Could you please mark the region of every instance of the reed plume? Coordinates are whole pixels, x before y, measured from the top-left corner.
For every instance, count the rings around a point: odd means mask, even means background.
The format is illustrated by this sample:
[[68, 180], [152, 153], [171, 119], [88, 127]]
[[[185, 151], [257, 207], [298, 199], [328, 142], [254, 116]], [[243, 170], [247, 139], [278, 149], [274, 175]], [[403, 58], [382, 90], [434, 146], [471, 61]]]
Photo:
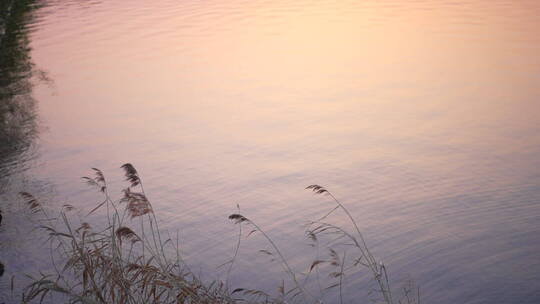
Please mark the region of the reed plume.
[[[306, 267], [304, 272], [295, 272], [286, 257], [268, 233], [255, 222], [238, 211], [228, 216], [233, 223], [239, 225], [239, 233], [232, 258], [222, 265], [228, 265], [225, 284], [219, 280], [205, 282], [191, 270], [180, 254], [178, 236], [175, 244], [170, 238], [162, 241], [159, 226], [153, 206], [144, 191], [140, 175], [132, 164], [127, 163], [121, 166], [129, 186], [123, 190], [120, 198], [114, 201], [109, 194], [106, 177], [100, 169], [92, 168], [94, 177], [83, 177], [84, 182], [97, 189], [103, 198], [86, 216], [94, 215], [107, 216], [107, 224], [103, 227], [92, 227], [84, 217], [77, 221], [73, 216], [74, 205], [64, 204], [58, 217], [50, 217], [41, 203], [30, 193], [21, 191], [20, 196], [32, 212], [43, 214], [39, 227], [49, 235], [53, 273], [32, 277], [32, 283], [25, 287], [21, 302], [25, 303], [49, 301], [53, 303], [58, 296], [68, 299], [69, 303], [130, 304], [146, 303], [229, 304], [245, 302], [257, 304], [312, 303], [324, 303], [325, 296], [332, 291], [337, 292], [335, 300], [329, 303], [344, 303], [346, 295], [346, 278], [362, 269], [368, 269], [377, 286], [377, 293], [383, 297], [376, 301], [388, 304], [419, 304], [419, 290], [412, 283], [403, 288], [403, 295], [396, 303], [391, 289], [386, 265], [375, 259], [351, 213], [330, 191], [319, 185], [311, 185], [305, 188], [319, 195], [325, 195], [332, 198], [334, 206], [317, 220], [310, 221], [305, 232], [311, 246], [316, 249], [316, 256]], [[270, 244], [270, 248], [257, 251], [278, 262], [286, 275], [277, 289], [277, 294], [252, 288], [230, 287], [229, 277], [239, 253], [243, 225], [249, 226], [251, 230], [247, 235], [259, 234]], [[355, 230], [350, 231], [328, 221], [330, 215], [339, 210], [345, 213]], [[319, 294], [315, 296], [309, 278], [315, 272]], [[126, 217], [140, 221], [140, 227], [133, 227]], [[323, 287], [320, 274], [324, 274], [329, 283]], [[326, 249], [322, 253], [318, 250], [321, 246]], [[321, 244], [322, 240], [330, 240]]]

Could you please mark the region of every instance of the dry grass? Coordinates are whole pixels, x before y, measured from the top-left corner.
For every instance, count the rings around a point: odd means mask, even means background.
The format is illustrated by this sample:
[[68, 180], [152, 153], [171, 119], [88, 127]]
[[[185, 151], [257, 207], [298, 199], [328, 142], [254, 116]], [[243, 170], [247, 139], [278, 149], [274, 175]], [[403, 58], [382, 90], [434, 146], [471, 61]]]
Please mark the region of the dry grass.
[[[372, 294], [364, 299], [353, 301], [363, 303], [370, 300], [386, 304], [419, 303], [419, 290], [412, 285], [404, 288], [400, 299], [396, 300], [393, 295], [386, 267], [383, 263], [377, 261], [369, 249], [357, 224], [347, 208], [326, 189], [318, 185], [306, 187], [317, 194], [330, 196], [336, 205], [323, 216], [308, 224], [306, 234], [317, 254], [317, 258], [310, 262], [303, 273], [295, 272], [272, 238], [257, 224], [238, 212], [229, 216], [230, 220], [239, 225], [238, 238], [232, 257], [227, 263], [228, 267], [225, 281], [204, 282], [192, 272], [180, 255], [178, 239], [163, 239], [154, 210], [144, 191], [143, 183], [136, 169], [129, 163], [122, 166], [129, 186], [124, 190], [121, 198], [115, 201], [109, 195], [107, 181], [102, 171], [94, 168], [94, 176], [82, 178], [91, 186], [96, 188], [103, 196], [103, 200], [86, 215], [91, 214], [99, 210], [107, 216], [105, 227], [93, 227], [82, 218], [76, 219], [72, 212], [73, 206], [65, 204], [57, 218], [51, 217], [36, 198], [28, 193], [20, 193], [29, 209], [41, 215], [40, 226], [49, 236], [54, 273], [32, 278], [32, 283], [25, 288], [22, 297], [22, 303], [38, 302], [97, 303], [234, 303], [242, 302], [255, 303], [323, 303], [328, 292], [333, 292], [337, 296], [327, 302], [343, 304], [347, 276], [368, 269], [377, 287]], [[249, 234], [258, 233], [267, 240], [272, 249], [259, 251], [276, 259], [286, 275], [276, 293], [272, 295], [261, 290], [240, 288], [230, 289], [228, 279], [241, 246], [243, 226], [251, 227]], [[339, 210], [345, 213], [354, 228], [352, 232], [328, 222], [329, 215]], [[325, 287], [320, 278], [324, 274], [332, 283]], [[316, 276], [316, 285], [308, 283], [310, 276]], [[327, 254], [321, 254], [321, 247], [327, 248]], [[286, 289], [286, 281], [292, 284]], [[138, 227], [129, 227], [136, 222]]]
[[[170, 239], [162, 241], [159, 227], [150, 202], [146, 196], [136, 170], [129, 164], [122, 166], [131, 185], [123, 191], [123, 197], [114, 202], [109, 195], [106, 179], [100, 170], [94, 169], [95, 177], [85, 177], [86, 183], [95, 187], [103, 194], [104, 200], [88, 214], [94, 213], [101, 208], [106, 208], [107, 225], [96, 230], [84, 221], [73, 227], [74, 219], [67, 214], [74, 207], [66, 205], [60, 213], [59, 221], [54, 221], [35, 197], [28, 193], [20, 193], [32, 211], [44, 215], [41, 228], [48, 233], [54, 253], [52, 256], [55, 273], [37, 278], [24, 290], [23, 303], [35, 301], [48, 301], [49, 294], [59, 294], [71, 303], [233, 303], [222, 284], [203, 284], [189, 269], [182, 259], [178, 251], [178, 243]], [[127, 217], [139, 220], [142, 232], [138, 234], [128, 225], [136, 221], [126, 221]], [[177, 254], [170, 256], [165, 253], [171, 251]]]

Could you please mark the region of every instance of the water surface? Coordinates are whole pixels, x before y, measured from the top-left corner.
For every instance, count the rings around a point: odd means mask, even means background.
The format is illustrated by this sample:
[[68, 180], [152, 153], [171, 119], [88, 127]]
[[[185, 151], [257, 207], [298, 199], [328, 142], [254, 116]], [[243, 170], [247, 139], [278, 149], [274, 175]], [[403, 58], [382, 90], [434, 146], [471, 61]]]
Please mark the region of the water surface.
[[[139, 169], [147, 191], [165, 228], [180, 231], [188, 261], [209, 275], [232, 254], [236, 228], [225, 218], [240, 205], [244, 214], [265, 228], [299, 271], [314, 258], [307, 252], [301, 225], [331, 208], [330, 199], [311, 195], [304, 187], [315, 182], [326, 186], [351, 209], [376, 256], [386, 263], [397, 286], [410, 276], [422, 287], [424, 303], [539, 303], [540, 299], [540, 56], [540, 6], [537, 1], [242, 1], [48, 1], [38, 12], [30, 39], [32, 62], [53, 81], [34, 86], [31, 96], [38, 102], [40, 129], [33, 157], [1, 162], [3, 172], [14, 163], [25, 170], [6, 171], [3, 201], [21, 189], [30, 188], [51, 198], [51, 205], [68, 203], [91, 209], [100, 197], [79, 180], [92, 166], [104, 170], [118, 193], [124, 185], [119, 166], [129, 161]], [[234, 285], [275, 291], [279, 283], [279, 267], [256, 252], [268, 246], [258, 237], [243, 242], [241, 258], [232, 276]], [[350, 288], [346, 301], [365, 297], [369, 288]], [[346, 219], [336, 214], [334, 220], [344, 224]], [[348, 284], [353, 286], [362, 279], [353, 277]], [[14, 236], [6, 225], [1, 233]]]

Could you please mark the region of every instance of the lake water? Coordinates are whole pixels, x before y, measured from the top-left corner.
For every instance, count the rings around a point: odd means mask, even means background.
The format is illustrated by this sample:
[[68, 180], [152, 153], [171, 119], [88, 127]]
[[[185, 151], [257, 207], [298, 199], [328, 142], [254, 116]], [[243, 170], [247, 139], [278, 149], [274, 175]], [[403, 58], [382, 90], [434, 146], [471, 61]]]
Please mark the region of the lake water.
[[[44, 199], [52, 208], [67, 203], [89, 210], [99, 202], [99, 195], [80, 180], [93, 166], [106, 172], [116, 195], [125, 185], [119, 165], [131, 161], [138, 169], [161, 223], [168, 231], [180, 231], [186, 260], [207, 277], [224, 275], [215, 268], [232, 256], [237, 229], [226, 217], [240, 205], [242, 213], [259, 224], [272, 236], [296, 270], [303, 270], [314, 257], [303, 234], [303, 224], [334, 207], [328, 197], [315, 196], [303, 188], [314, 183], [324, 185], [351, 210], [375, 255], [387, 264], [391, 279], [398, 288], [409, 276], [421, 287], [423, 303], [540, 303], [540, 4], [537, 0], [389, 1], [192, 1], [163, 0], [145, 1], [47, 1], [25, 22], [29, 41], [19, 51], [27, 56], [14, 67], [30, 67], [35, 72], [14, 83], [26, 89], [4, 98], [25, 105], [10, 137], [5, 137], [0, 164], [0, 180], [4, 221], [0, 229], [1, 249], [0, 258], [7, 266], [1, 287], [12, 274], [21, 275], [45, 257], [28, 232], [32, 226], [15, 198], [18, 191], [28, 191]], [[281, 277], [279, 266], [256, 252], [269, 246], [257, 235], [242, 242], [240, 258], [231, 278], [233, 285], [275, 292]], [[369, 290], [361, 285], [362, 278], [351, 278], [344, 302], [363, 302]], [[346, 225], [346, 217], [336, 213], [333, 221]]]

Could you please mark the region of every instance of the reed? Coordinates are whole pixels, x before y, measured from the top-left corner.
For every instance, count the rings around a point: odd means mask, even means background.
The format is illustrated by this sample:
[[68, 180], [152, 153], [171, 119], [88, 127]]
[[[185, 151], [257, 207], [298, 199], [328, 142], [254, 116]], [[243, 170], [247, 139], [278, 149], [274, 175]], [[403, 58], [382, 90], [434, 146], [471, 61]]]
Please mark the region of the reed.
[[[123, 168], [130, 186], [123, 190], [123, 196], [115, 202], [109, 195], [107, 182], [103, 173], [98, 169], [93, 169], [95, 177], [83, 177], [86, 183], [98, 189], [104, 199], [86, 215], [91, 214], [102, 208], [106, 209], [107, 222], [104, 227], [93, 227], [81, 219], [77, 225], [74, 216], [70, 216], [73, 206], [63, 206], [57, 221], [50, 216], [39, 201], [29, 193], [20, 193], [31, 211], [43, 215], [40, 227], [48, 233], [53, 251], [51, 255], [55, 273], [33, 278], [33, 282], [24, 289], [23, 303], [48, 301], [49, 294], [55, 294], [71, 303], [233, 303], [222, 283], [204, 284], [189, 269], [182, 259], [177, 244], [170, 239], [162, 240], [158, 222], [151, 204], [147, 198], [141, 181], [135, 168], [129, 164], [124, 164]], [[129, 225], [137, 220], [141, 226], [139, 231]], [[166, 254], [171, 251], [176, 254]]]
[[[229, 219], [239, 225], [238, 236], [231, 259], [223, 265], [228, 265], [225, 281], [204, 281], [191, 270], [180, 254], [179, 239], [163, 238], [154, 209], [145, 192], [143, 183], [136, 169], [129, 163], [121, 167], [124, 171], [128, 185], [118, 200], [113, 200], [109, 194], [107, 180], [101, 170], [93, 168], [93, 177], [82, 177], [86, 183], [99, 191], [103, 199], [85, 216], [77, 218], [72, 205], [63, 205], [58, 217], [52, 217], [40, 201], [31, 194], [24, 192], [19, 194], [32, 212], [39, 214], [39, 227], [48, 234], [51, 247], [51, 262], [55, 272], [31, 278], [31, 283], [25, 287], [22, 296], [22, 303], [49, 302], [63, 300], [67, 303], [174, 303], [340, 303], [344, 302], [346, 275], [368, 269], [377, 287], [370, 299], [355, 300], [354, 303], [363, 303], [369, 300], [390, 304], [419, 303], [419, 290], [411, 285], [403, 290], [401, 298], [395, 301], [386, 267], [373, 256], [357, 224], [347, 208], [326, 189], [316, 184], [306, 187], [317, 194], [330, 196], [335, 204], [323, 217], [309, 223], [305, 232], [317, 253], [316, 258], [307, 265], [305, 273], [297, 273], [269, 234], [256, 223], [238, 212], [230, 215]], [[242, 226], [250, 226], [251, 233], [258, 233], [267, 241], [272, 250], [259, 250], [275, 258], [282, 267], [285, 275], [276, 294], [270, 294], [261, 290], [231, 287], [228, 279], [241, 247], [243, 232]], [[341, 210], [350, 220], [354, 230], [350, 232], [328, 221], [330, 214]], [[86, 217], [100, 210], [107, 217], [102, 227], [93, 227], [87, 222]], [[329, 254], [320, 256], [320, 238], [330, 239], [323, 246], [327, 248]], [[332, 284], [323, 287], [320, 277], [324, 274], [334, 280]], [[338, 290], [336, 298], [325, 301], [325, 294], [334, 289]], [[315, 289], [308, 278], [315, 273], [317, 284]], [[289, 289], [285, 287], [286, 281], [291, 283]]]

